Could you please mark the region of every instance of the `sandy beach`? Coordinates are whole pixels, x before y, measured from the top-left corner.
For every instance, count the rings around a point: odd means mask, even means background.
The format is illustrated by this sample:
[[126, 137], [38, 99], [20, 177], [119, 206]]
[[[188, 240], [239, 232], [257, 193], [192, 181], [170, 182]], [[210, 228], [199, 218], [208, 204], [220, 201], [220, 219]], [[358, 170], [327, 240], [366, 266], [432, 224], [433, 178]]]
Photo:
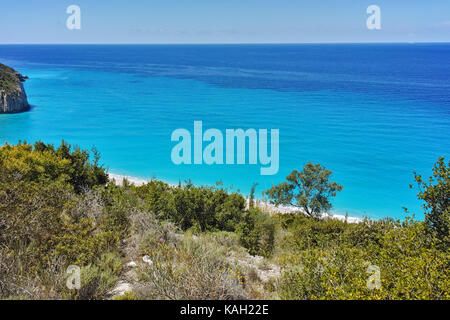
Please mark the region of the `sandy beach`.
[[137, 186], [140, 186], [145, 184], [149, 182], [150, 180], [143, 179], [135, 177], [127, 176], [110, 173], [108, 174], [110, 179], [110, 180], [114, 182], [116, 184], [121, 186], [123, 184], [123, 180], [125, 179], [131, 183]]

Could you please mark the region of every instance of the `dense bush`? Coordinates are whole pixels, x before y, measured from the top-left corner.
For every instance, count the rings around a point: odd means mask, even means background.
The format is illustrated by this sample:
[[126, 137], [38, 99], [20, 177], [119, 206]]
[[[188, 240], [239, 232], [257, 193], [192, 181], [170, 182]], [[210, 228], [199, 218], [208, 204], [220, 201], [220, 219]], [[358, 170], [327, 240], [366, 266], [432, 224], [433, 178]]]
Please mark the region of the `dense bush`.
[[101, 254], [95, 263], [84, 266], [81, 270], [81, 287], [79, 290], [70, 292], [72, 298], [83, 299], [99, 299], [104, 297], [118, 281], [118, 277], [123, 267], [121, 257], [116, 253], [107, 253], [105, 254]]
[[263, 212], [258, 209], [250, 209], [245, 215], [242, 222], [238, 226], [237, 231], [241, 244], [248, 249], [250, 254], [255, 255], [260, 255], [266, 257], [270, 256], [273, 252], [275, 241], [276, 221], [267, 213]]
[[[449, 252], [440, 250], [436, 245], [436, 240], [427, 236], [425, 223], [408, 219], [403, 222], [388, 220], [372, 221], [368, 219], [354, 225], [335, 220], [315, 220], [298, 216], [293, 218], [281, 218], [289, 231], [281, 242], [282, 251], [277, 258], [280, 264], [284, 266], [284, 272], [280, 282], [279, 293], [281, 298], [288, 299], [450, 299], [450, 276], [447, 271], [450, 264]], [[370, 288], [367, 282], [375, 269], [379, 271], [380, 288]]]
[[153, 180], [142, 186], [137, 187], [131, 186], [120, 187], [110, 185], [108, 188], [111, 195], [111, 201], [122, 202], [121, 206], [129, 209], [132, 208], [153, 213], [160, 219], [172, 221], [183, 230], [193, 229], [195, 232], [214, 231], [220, 230], [227, 231], [234, 231], [237, 225], [242, 219], [245, 209], [245, 200], [242, 195], [235, 193], [229, 193], [225, 189], [213, 187], [197, 187], [190, 184], [184, 186], [172, 187], [162, 182]]
[[187, 186], [177, 188], [173, 190], [174, 200], [174, 208], [171, 219], [184, 230], [192, 228], [199, 232], [210, 230], [216, 230], [233, 231], [243, 215], [245, 207], [245, 200], [241, 195], [235, 194], [229, 194], [223, 189], [218, 189], [214, 187], [203, 187]]
[[20, 181], [29, 181], [45, 183], [54, 182], [67, 183], [75, 189], [75, 191], [80, 192], [85, 188], [90, 188], [97, 185], [103, 185], [108, 181], [108, 177], [104, 169], [100, 166], [99, 162], [100, 156], [94, 148], [91, 161], [89, 151], [77, 149], [72, 150], [71, 146], [63, 141], [59, 148], [55, 148], [51, 145], [38, 142], [33, 145], [25, 143], [21, 143], [16, 146], [12, 146], [7, 144], [0, 148], [0, 166], [7, 172], [21, 178]]
[[[93, 191], [82, 192], [95, 186], [104, 184], [107, 180], [106, 172], [98, 165], [98, 156], [91, 164], [88, 152], [78, 150], [70, 151], [70, 147], [64, 143], [58, 149], [37, 142], [34, 147], [25, 143], [14, 146], [6, 145], [0, 148], [0, 247], [2, 259], [0, 266], [0, 297], [21, 296], [30, 298], [61, 297], [67, 296], [63, 284], [67, 266], [71, 264], [93, 268], [99, 264], [98, 257], [109, 252], [116, 253], [120, 234], [107, 226], [109, 215], [101, 200], [93, 196]], [[98, 298], [98, 289], [95, 296], [84, 295], [83, 298]]]
[[280, 244], [281, 247], [295, 248], [297, 250], [305, 250], [313, 248], [324, 248], [346, 244], [352, 246], [356, 246], [365, 247], [369, 245], [379, 244], [381, 237], [388, 231], [400, 226], [400, 222], [392, 219], [385, 219], [375, 220], [365, 219], [358, 223], [349, 223], [335, 219], [322, 219], [318, 220], [307, 217], [300, 214], [284, 214], [280, 215], [275, 215], [285, 229], [290, 231], [283, 239]]

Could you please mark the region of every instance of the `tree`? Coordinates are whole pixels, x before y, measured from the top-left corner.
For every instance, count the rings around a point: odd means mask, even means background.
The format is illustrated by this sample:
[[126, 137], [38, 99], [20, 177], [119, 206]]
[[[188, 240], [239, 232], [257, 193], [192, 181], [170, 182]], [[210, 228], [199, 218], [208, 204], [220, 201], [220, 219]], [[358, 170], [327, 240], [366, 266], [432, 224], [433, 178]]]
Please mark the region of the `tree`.
[[254, 183], [252, 186], [250, 194], [249, 203], [249, 208], [254, 208], [255, 206], [255, 196], [254, 198], [256, 188], [258, 184], [259, 183]]
[[329, 199], [336, 196], [337, 192], [341, 191], [343, 187], [337, 183], [329, 181], [332, 171], [328, 170], [323, 166], [309, 162], [304, 166], [303, 170], [299, 172], [295, 170], [285, 178], [287, 181], [272, 187], [264, 192], [270, 199], [271, 203], [277, 205], [291, 205], [303, 209], [306, 214], [311, 217], [320, 217], [322, 213], [328, 212], [333, 207]]
[[425, 221], [430, 231], [447, 247], [449, 246], [450, 238], [449, 234], [450, 230], [450, 160], [446, 166], [444, 158], [440, 157], [433, 168], [433, 175], [426, 180], [423, 179], [422, 176], [414, 172], [416, 182], [417, 182], [419, 190], [417, 197], [425, 202], [422, 207], [425, 211]]

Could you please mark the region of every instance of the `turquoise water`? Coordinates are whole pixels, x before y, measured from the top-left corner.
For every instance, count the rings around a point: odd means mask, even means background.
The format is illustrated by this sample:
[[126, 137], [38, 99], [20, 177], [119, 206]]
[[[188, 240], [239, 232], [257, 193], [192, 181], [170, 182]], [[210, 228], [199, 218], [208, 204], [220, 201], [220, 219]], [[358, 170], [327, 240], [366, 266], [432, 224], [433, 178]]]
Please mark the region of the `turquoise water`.
[[[31, 78], [24, 84], [33, 110], [27, 113], [0, 116], [0, 143], [41, 140], [57, 144], [63, 139], [84, 148], [95, 146], [102, 154], [103, 161], [112, 173], [148, 178], [155, 177], [173, 183], [190, 178], [195, 184], [213, 184], [218, 181], [248, 194], [253, 182], [259, 182], [258, 193], [275, 183], [281, 182], [292, 169], [299, 169], [308, 161], [319, 162], [334, 172], [334, 179], [345, 186], [334, 202], [334, 212], [377, 218], [388, 216], [403, 218], [403, 205], [419, 213], [419, 203], [409, 185], [413, 180], [413, 169], [429, 176], [433, 164], [439, 156], [449, 156], [450, 144], [450, 86], [449, 45], [415, 47], [391, 46], [381, 47], [335, 46], [329, 45], [324, 48], [311, 46], [21, 46], [0, 46], [0, 62], [11, 65]], [[280, 170], [276, 176], [260, 176], [260, 165], [174, 165], [170, 159], [171, 149], [176, 143], [170, 141], [172, 130], [186, 128], [192, 132], [194, 120], [202, 120], [204, 128], [231, 129], [235, 128], [280, 129]]]

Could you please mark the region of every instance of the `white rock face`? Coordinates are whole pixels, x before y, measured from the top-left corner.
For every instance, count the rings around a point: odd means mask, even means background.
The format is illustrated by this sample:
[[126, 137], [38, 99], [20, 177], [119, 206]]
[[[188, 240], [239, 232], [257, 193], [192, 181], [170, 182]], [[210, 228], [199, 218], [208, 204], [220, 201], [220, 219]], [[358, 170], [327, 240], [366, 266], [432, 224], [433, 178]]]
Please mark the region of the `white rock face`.
[[15, 113], [27, 111], [30, 108], [28, 103], [27, 98], [23, 84], [22, 83], [28, 78], [21, 75], [21, 74], [10, 68], [1, 64], [0, 65], [0, 113]]
[[29, 106], [26, 94], [24, 89], [22, 83], [19, 84], [20, 92], [13, 94], [7, 94], [3, 91], [0, 91], [0, 113], [16, 113], [25, 111], [29, 110]]

